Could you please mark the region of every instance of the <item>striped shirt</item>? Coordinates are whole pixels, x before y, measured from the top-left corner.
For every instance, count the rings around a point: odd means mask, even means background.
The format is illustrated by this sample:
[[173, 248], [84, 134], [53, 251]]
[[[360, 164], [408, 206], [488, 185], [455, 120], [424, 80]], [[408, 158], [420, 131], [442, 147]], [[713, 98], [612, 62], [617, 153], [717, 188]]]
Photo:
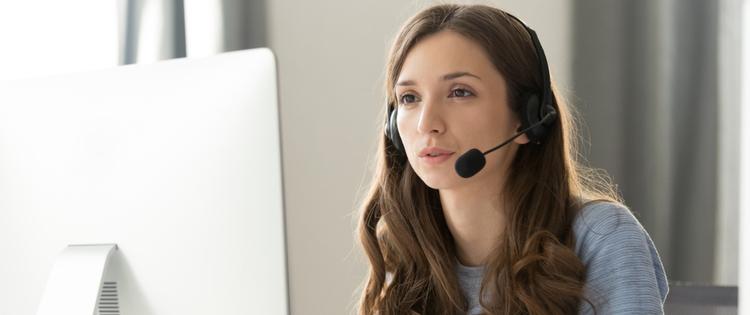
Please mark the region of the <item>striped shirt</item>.
[[[588, 205], [581, 210], [574, 222], [574, 231], [576, 238], [576, 253], [586, 267], [586, 282], [584, 286], [584, 296], [595, 305], [597, 314], [663, 314], [663, 304], [669, 290], [665, 273], [658, 253], [649, 235], [629, 210], [618, 204], [601, 202]], [[469, 304], [468, 315], [482, 314], [479, 302], [479, 291], [484, 270], [483, 266], [474, 267], [464, 266], [459, 263], [455, 267], [461, 288]], [[594, 314], [590, 305], [582, 301], [579, 314]]]

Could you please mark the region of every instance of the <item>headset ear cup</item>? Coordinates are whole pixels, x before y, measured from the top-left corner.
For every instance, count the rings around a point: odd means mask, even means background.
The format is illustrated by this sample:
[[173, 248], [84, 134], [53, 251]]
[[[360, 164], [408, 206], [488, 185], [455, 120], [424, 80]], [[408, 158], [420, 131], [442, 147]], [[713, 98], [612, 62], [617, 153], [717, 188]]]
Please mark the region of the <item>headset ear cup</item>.
[[[549, 104], [545, 106], [545, 110], [542, 114], [542, 117], [546, 116], [547, 114], [551, 114], [549, 118], [543, 125], [548, 126], [546, 127], [551, 126], [557, 116], [557, 112], [555, 108], [551, 105], [549, 105]], [[550, 128], [546, 128], [545, 132], [546, 131]]]
[[[537, 94], [531, 94], [527, 99], [525, 108], [522, 112], [522, 128], [524, 129], [540, 121], [540, 100]], [[539, 143], [544, 134], [545, 130], [544, 125], [539, 125], [535, 127], [528, 130], [526, 134], [530, 142]]]
[[387, 131], [387, 135], [390, 140], [394, 146], [399, 152], [404, 153], [405, 151], [398, 131], [397, 124], [397, 109], [392, 109], [388, 120]]

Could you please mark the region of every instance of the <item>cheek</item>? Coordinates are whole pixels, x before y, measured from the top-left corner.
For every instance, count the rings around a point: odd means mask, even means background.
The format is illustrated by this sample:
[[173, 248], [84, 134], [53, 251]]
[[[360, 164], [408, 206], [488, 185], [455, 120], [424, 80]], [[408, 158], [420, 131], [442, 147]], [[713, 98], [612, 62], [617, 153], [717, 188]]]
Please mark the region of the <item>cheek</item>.
[[409, 140], [412, 140], [417, 129], [417, 122], [415, 113], [413, 111], [399, 110], [398, 115], [396, 119], [396, 124], [398, 127], [398, 132], [401, 136], [401, 141], [406, 142]]
[[416, 130], [416, 122], [413, 116], [410, 112], [404, 111], [399, 111], [397, 118], [397, 125], [400, 137], [403, 144], [408, 153], [413, 144], [415, 138]]
[[490, 145], [494, 146], [501, 141], [506, 132], [508, 125], [506, 114], [496, 110], [486, 110], [479, 110], [470, 112], [456, 113], [455, 118], [455, 126], [460, 128], [454, 128], [454, 133], [458, 136], [460, 141], [469, 146], [484, 146], [480, 149], [485, 150], [490, 148], [485, 146]]

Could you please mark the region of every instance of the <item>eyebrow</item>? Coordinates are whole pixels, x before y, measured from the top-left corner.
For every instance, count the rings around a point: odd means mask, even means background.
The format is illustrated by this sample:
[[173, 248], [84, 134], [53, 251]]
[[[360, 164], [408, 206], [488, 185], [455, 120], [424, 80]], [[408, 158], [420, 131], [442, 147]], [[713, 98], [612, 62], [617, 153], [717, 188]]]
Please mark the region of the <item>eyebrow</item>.
[[[457, 78], [464, 76], [470, 76], [478, 79], [481, 80], [481, 78], [469, 72], [461, 71], [463, 72], [455, 72], [444, 75], [442, 78], [443, 81], [451, 80]], [[415, 85], [415, 82], [411, 80], [407, 80], [405, 81], [401, 81], [396, 84], [398, 86], [404, 86]]]

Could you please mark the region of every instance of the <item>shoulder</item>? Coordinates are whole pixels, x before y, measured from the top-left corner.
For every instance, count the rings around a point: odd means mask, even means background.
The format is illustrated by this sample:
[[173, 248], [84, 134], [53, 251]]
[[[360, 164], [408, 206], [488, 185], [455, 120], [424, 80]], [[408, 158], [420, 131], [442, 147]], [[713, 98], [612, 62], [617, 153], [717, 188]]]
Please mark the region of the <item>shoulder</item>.
[[584, 238], [599, 239], [613, 233], [626, 231], [631, 232], [638, 232], [645, 231], [639, 221], [637, 220], [628, 207], [620, 203], [605, 201], [593, 201], [585, 204], [577, 213], [573, 223], [573, 228], [577, 238]]
[[585, 262], [595, 257], [601, 259], [603, 254], [626, 254], [629, 250], [641, 253], [650, 248], [650, 238], [644, 228], [627, 207], [619, 203], [609, 202], [591, 202], [582, 207], [577, 214], [573, 223], [573, 228], [576, 241], [576, 251], [580, 258]]
[[573, 223], [573, 227], [576, 243], [576, 254], [586, 263], [595, 258], [599, 260], [603, 259], [616, 258], [617, 256], [610, 257], [604, 256], [608, 254], [615, 255], [624, 254], [628, 251], [641, 251], [648, 246], [647, 233], [640, 223], [626, 206], [612, 202], [590, 202], [581, 208], [577, 214]]
[[599, 307], [608, 313], [627, 311], [646, 314], [659, 313], [668, 292], [667, 278], [658, 253], [649, 235], [627, 206], [618, 203], [608, 202], [595, 202], [583, 206], [576, 216], [573, 226], [576, 239], [576, 252], [586, 267], [586, 283], [587, 297]]

